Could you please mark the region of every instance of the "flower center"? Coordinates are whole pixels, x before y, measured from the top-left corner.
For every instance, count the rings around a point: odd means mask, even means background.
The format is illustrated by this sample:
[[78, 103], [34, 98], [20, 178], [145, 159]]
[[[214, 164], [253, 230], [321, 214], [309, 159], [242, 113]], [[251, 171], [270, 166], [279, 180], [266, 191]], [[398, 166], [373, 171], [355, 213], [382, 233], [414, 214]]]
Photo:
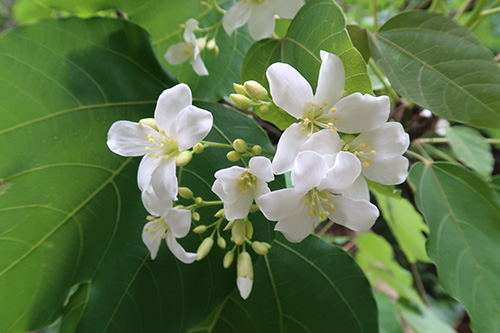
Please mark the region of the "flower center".
[[156, 218], [152, 216], [147, 216], [147, 220], [149, 221], [153, 221], [155, 222], [153, 226], [146, 227], [145, 226], [144, 231], [148, 232], [153, 235], [154, 235], [153, 240], [157, 240], [159, 235], [162, 239], [165, 239], [167, 234], [170, 230], [170, 229], [167, 223], [160, 217]]
[[162, 130], [158, 133], [162, 134], [161, 140], [156, 140], [155, 136], [151, 134], [148, 135], [147, 138], [151, 146], [144, 147], [148, 153], [149, 151], [149, 156], [154, 158], [158, 158], [162, 157], [166, 160], [176, 156], [179, 154], [178, 145], [175, 139], [165, 134], [165, 130]]
[[244, 193], [246, 193], [250, 190], [255, 190], [257, 181], [257, 177], [249, 172], [247, 171], [248, 172], [244, 172], [241, 176], [237, 178], [237, 188], [240, 190]]
[[332, 114], [336, 112], [336, 108], [332, 108], [328, 110], [328, 103], [325, 101], [319, 105], [315, 102], [311, 102], [311, 108], [305, 111], [302, 119], [302, 123], [301, 132], [309, 132], [309, 138], [315, 132], [321, 129], [330, 129], [336, 131], [338, 130], [334, 125], [335, 122], [338, 121], [338, 117], [337, 117]]
[[370, 144], [365, 142], [366, 143], [361, 143], [358, 145], [354, 147], [352, 147], [348, 144], [345, 145], [342, 150], [344, 151], [348, 151], [354, 154], [360, 160], [363, 167], [369, 167], [372, 162], [371, 157], [376, 155], [376, 150], [370, 149]]
[[309, 206], [309, 216], [319, 215], [320, 218], [324, 218], [328, 216], [332, 212], [335, 210], [334, 204], [328, 201], [335, 196], [327, 190], [319, 191], [316, 187], [307, 193], [305, 197], [306, 198], [305, 203], [306, 206]]
[[189, 42], [186, 41], [184, 42], [185, 46], [184, 53], [189, 56], [189, 57], [192, 61], [194, 58], [194, 53], [195, 45]]

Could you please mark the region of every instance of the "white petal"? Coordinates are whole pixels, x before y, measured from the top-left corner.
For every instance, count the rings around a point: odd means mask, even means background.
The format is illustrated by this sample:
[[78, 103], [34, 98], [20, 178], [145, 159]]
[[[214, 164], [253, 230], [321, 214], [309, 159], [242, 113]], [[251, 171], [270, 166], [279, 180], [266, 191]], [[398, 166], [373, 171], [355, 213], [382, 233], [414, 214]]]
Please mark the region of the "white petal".
[[374, 97], [367, 94], [363, 95], [359, 93], [355, 93], [339, 100], [334, 107], [338, 110], [333, 114], [339, 119], [334, 124], [340, 132], [349, 133], [357, 133], [369, 131], [379, 128], [386, 122], [389, 116], [390, 108], [390, 102], [389, 97], [385, 96]]
[[237, 279], [237, 286], [241, 297], [246, 300], [250, 294], [252, 289], [253, 281], [253, 280], [248, 277], [243, 278], [243, 277], [238, 276]]
[[180, 43], [177, 43], [170, 46], [164, 56], [165, 60], [170, 64], [173, 65], [177, 65], [182, 63], [186, 61], [190, 58], [191, 54], [191, 50], [189, 50], [184, 41]]
[[321, 155], [325, 155], [336, 154], [341, 150], [345, 143], [340, 137], [337, 132], [329, 129], [324, 129], [315, 133], [302, 145], [300, 149], [301, 151], [310, 150], [316, 152]]
[[339, 192], [353, 185], [354, 181], [357, 179], [361, 172], [361, 164], [358, 158], [352, 153], [342, 151], [337, 154], [336, 161], [333, 167], [326, 172], [326, 175], [318, 188], [320, 191], [324, 189], [330, 189], [334, 192]]
[[222, 22], [224, 28], [227, 34], [231, 35], [233, 31], [237, 29], [247, 23], [250, 17], [251, 13], [251, 5], [243, 1], [239, 1], [228, 10], [224, 16]]
[[172, 158], [167, 160], [162, 160], [161, 162], [152, 174], [151, 181], [152, 186], [155, 193], [161, 198], [165, 200], [170, 200], [177, 201], [178, 186], [176, 174], [176, 168], [175, 159]]
[[275, 156], [274, 157], [272, 163], [273, 172], [276, 174], [282, 174], [292, 169], [294, 161], [303, 143], [307, 141], [308, 137], [308, 133], [302, 132], [301, 127], [302, 127], [301, 123], [295, 123], [288, 127], [283, 133], [278, 143]]
[[328, 167], [321, 155], [311, 151], [303, 151], [298, 154], [291, 173], [291, 181], [297, 192], [304, 194], [310, 190], [319, 186], [326, 175], [328, 170]]
[[220, 180], [216, 179], [213, 184], [211, 190], [220, 198], [224, 201], [226, 199], [224, 199], [227, 195], [224, 191], [222, 184], [222, 183]]
[[255, 200], [262, 195], [266, 194], [270, 192], [270, 190], [266, 182], [263, 180], [259, 178], [257, 180], [256, 188], [253, 192], [253, 197]]
[[209, 75], [209, 73], [201, 57], [202, 56], [197, 56], [191, 61], [190, 62], [195, 72], [195, 73], [199, 75], [200, 76], [205, 76]]
[[[154, 260], [158, 252], [161, 241], [161, 235], [165, 229], [159, 229], [155, 221], [151, 221], [146, 224], [143, 230], [142, 235], [142, 240], [149, 250], [151, 254], [151, 258]], [[150, 233], [149, 230], [155, 231], [154, 233]]]
[[161, 139], [161, 135], [159, 133], [149, 126], [129, 121], [118, 121], [113, 123], [108, 132], [107, 144], [110, 150], [115, 153], [122, 156], [141, 156], [147, 154], [146, 147], [151, 145], [148, 140], [148, 135], [151, 134], [157, 138]]
[[320, 105], [324, 105], [323, 102], [328, 103], [324, 108], [330, 109], [341, 99], [344, 91], [345, 77], [345, 70], [341, 59], [336, 55], [324, 51], [320, 51], [322, 62], [320, 69], [317, 87], [315, 95], [315, 101]]
[[151, 178], [153, 173], [163, 160], [160, 158], [155, 158], [148, 156], [150, 155], [145, 155], [141, 160], [138, 170], [137, 177], [138, 186], [141, 191], [145, 190], [150, 186], [151, 182]]
[[283, 109], [292, 116], [298, 119], [302, 118], [305, 111], [311, 108], [311, 103], [314, 101], [311, 87], [304, 77], [294, 68], [288, 64], [280, 63], [274, 63], [267, 69], [266, 74], [269, 82], [271, 95], [275, 104]]
[[170, 129], [171, 130], [170, 134], [177, 142], [179, 151], [183, 151], [192, 147], [207, 136], [211, 129], [213, 124], [213, 118], [211, 113], [205, 110], [190, 105], [180, 112], [172, 125]]
[[229, 221], [239, 219], [245, 218], [248, 214], [251, 206], [253, 202], [253, 196], [250, 190], [246, 193], [241, 193], [241, 195], [232, 199], [228, 201], [224, 201], [224, 214]]
[[335, 209], [329, 216], [331, 220], [348, 228], [354, 231], [360, 232], [364, 232], [369, 230], [375, 222], [379, 215], [379, 212], [376, 206], [370, 203], [369, 201], [352, 199], [344, 196], [336, 196], [330, 201], [335, 205]]
[[249, 33], [253, 39], [258, 40], [271, 37], [273, 35], [275, 27], [275, 23], [274, 14], [272, 6], [269, 2], [270, 1], [266, 1], [260, 4], [254, 6], [249, 19], [248, 22]]
[[191, 35], [194, 35], [194, 32], [196, 28], [197, 28], [199, 23], [196, 19], [191, 18], [187, 20], [185, 24], [185, 29], [183, 34], [184, 40], [188, 41], [189, 40]]
[[274, 180], [274, 176], [273, 174], [271, 162], [268, 158], [260, 156], [250, 158], [249, 165], [249, 172], [261, 179], [267, 182]]
[[353, 185], [350, 187], [342, 191], [342, 196], [345, 196], [350, 198], [369, 201], [370, 198], [368, 185], [363, 175], [360, 175], [355, 181]]
[[298, 204], [301, 205], [301, 209], [297, 209], [294, 214], [287, 217], [279, 220], [275, 227], [275, 230], [282, 232], [286, 239], [292, 242], [300, 242], [310, 234], [313, 229], [318, 225], [319, 221], [318, 215], [310, 216], [309, 213], [308, 206], [306, 206], [304, 202]]
[[408, 174], [408, 166], [409, 164], [408, 159], [402, 156], [396, 156], [386, 160], [372, 160], [372, 163], [367, 167], [362, 167], [362, 173], [369, 179], [376, 182], [386, 185], [395, 185], [403, 183], [405, 181]]
[[177, 118], [179, 113], [187, 107], [191, 105], [192, 101], [192, 96], [190, 88], [185, 84], [181, 83], [169, 89], [164, 90], [159, 97], [157, 103], [154, 116], [157, 126], [161, 130], [166, 130], [169, 135], [171, 125]]
[[360, 134], [357, 138], [353, 140], [350, 146], [355, 147], [362, 143], [368, 143], [370, 146], [368, 150], [376, 150], [376, 155], [372, 158], [382, 159], [386, 159], [400, 155], [402, 155], [407, 149], [409, 145], [409, 137], [407, 133], [405, 133], [403, 126], [398, 122], [390, 122], [385, 124], [378, 129]]
[[266, 218], [273, 221], [277, 221], [294, 214], [295, 210], [299, 209], [303, 206], [306, 207], [300, 202], [304, 197], [292, 188], [288, 188], [271, 192], [261, 196], [256, 200], [260, 209]]
[[168, 225], [171, 231], [176, 238], [180, 238], [185, 237], [188, 233], [190, 229], [191, 225], [191, 211], [185, 209], [165, 208], [161, 212], [161, 216]]
[[168, 232], [166, 237], [166, 241], [167, 245], [170, 250], [178, 259], [184, 263], [189, 264], [193, 262], [197, 259], [198, 255], [196, 253], [192, 253], [186, 252], [184, 248], [178, 243], [176, 238], [175, 237], [172, 233], [173, 232]]
[[303, 0], [274, 0], [273, 2], [274, 12], [282, 18], [288, 19], [292, 19], [297, 13], [302, 6], [303, 6], [304, 2]]
[[237, 180], [242, 174], [248, 170], [244, 168], [238, 166], [234, 166], [229, 168], [219, 170], [214, 174], [217, 179], [221, 184], [224, 194], [231, 196], [237, 195], [242, 192], [237, 187]]
[[150, 186], [143, 191], [142, 190], [141, 197], [144, 206], [149, 213], [153, 216], [160, 216], [162, 211], [166, 209], [170, 208], [174, 205], [171, 200], [163, 200], [157, 196], [153, 190], [151, 184]]

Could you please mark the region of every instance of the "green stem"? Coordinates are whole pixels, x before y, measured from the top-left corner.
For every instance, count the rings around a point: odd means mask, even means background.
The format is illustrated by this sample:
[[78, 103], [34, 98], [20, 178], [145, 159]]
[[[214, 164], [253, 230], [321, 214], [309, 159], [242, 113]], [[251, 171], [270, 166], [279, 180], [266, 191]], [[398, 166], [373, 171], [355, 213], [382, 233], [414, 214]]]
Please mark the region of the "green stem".
[[457, 22], [461, 17], [465, 11], [469, 6], [472, 1], [475, 1], [473, 0], [465, 0], [462, 5], [457, 12], [454, 17], [454, 18]]
[[481, 13], [488, 4], [490, 0], [479, 0], [476, 5], [471, 14], [471, 15], [465, 23], [465, 26], [470, 28], [472, 31], [472, 26], [476, 27], [477, 26], [477, 22], [481, 17]]
[[377, 0], [373, 0], [373, 10], [374, 26], [374, 30], [375, 32], [378, 31], [378, 7]]
[[386, 79], [385, 76], [371, 58], [368, 63], [368, 64], [374, 73], [379, 79], [382, 83], [390, 96], [393, 100], [397, 101], [399, 100], [399, 96], [395, 90], [389, 85], [386, 83]]
[[204, 201], [199, 204], [197, 204], [198, 209], [199, 208], [203, 207], [219, 205], [223, 205], [223, 201]]
[[[416, 139], [415, 142], [422, 143], [426, 143], [437, 144], [444, 143], [448, 144], [449, 143], [449, 139], [447, 138], [418, 138], [420, 139]], [[492, 145], [500, 145], [500, 139], [496, 139], [486, 138], [486, 142]]]
[[219, 6], [216, 0], [211, 0], [211, 2], [214, 7], [220, 14], [224, 15], [227, 12]]
[[497, 8], [493, 8], [486, 10], [482, 11], [480, 15], [482, 16], [480, 17], [484, 17], [500, 12], [500, 7], [495, 7]]
[[226, 144], [214, 142], [204, 141], [199, 142], [204, 145], [204, 148], [224, 148], [233, 149], [233, 145], [231, 144]]
[[405, 153], [405, 154], [413, 157], [416, 158], [422, 162], [427, 166], [430, 166], [431, 164], [431, 162], [426, 159], [421, 155], [415, 152], [408, 150]]
[[432, 158], [426, 150], [425, 150], [420, 142], [415, 141], [411, 144], [414, 144], [412, 145], [418, 149], [418, 150], [428, 161], [433, 162], [434, 162]]

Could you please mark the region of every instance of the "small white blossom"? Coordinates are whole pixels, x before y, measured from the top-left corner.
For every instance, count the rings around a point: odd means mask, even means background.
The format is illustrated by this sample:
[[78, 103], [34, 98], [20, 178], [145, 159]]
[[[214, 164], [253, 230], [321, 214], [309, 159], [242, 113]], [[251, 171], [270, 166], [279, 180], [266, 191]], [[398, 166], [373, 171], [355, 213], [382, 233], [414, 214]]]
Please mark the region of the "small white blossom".
[[144, 124], [127, 121], [119, 121], [114, 123], [109, 130], [107, 144], [111, 151], [122, 156], [144, 156], [139, 166], [138, 175], [138, 186], [142, 192], [151, 185], [157, 195], [166, 200], [176, 200], [178, 188], [176, 174], [176, 159], [183, 158], [183, 152], [192, 147], [206, 136], [211, 129], [213, 121], [211, 113], [191, 105], [192, 101], [191, 91], [187, 85], [180, 84], [162, 92], [158, 100], [155, 112], [156, 129]]
[[270, 92], [275, 104], [300, 121], [287, 128], [282, 135], [278, 144], [276, 154], [272, 164], [274, 173], [279, 174], [291, 170], [294, 160], [303, 145], [312, 134], [321, 129], [346, 133], [356, 133], [374, 130], [380, 127], [387, 121], [390, 110], [390, 102], [387, 96], [374, 97], [367, 94], [355, 93], [343, 98], [345, 75], [344, 67], [340, 58], [333, 54], [324, 51], [320, 51], [322, 62], [319, 73], [317, 88], [314, 96], [311, 86], [297, 70], [285, 63], [276, 63], [271, 65], [266, 72], [270, 87]]
[[253, 157], [249, 162], [249, 168], [244, 168], [236, 166], [220, 170], [215, 173], [216, 180], [213, 185], [212, 190], [221, 198], [224, 203], [224, 212], [227, 219], [232, 220], [245, 218], [249, 212], [253, 201], [263, 194], [270, 192], [267, 182], [273, 181], [274, 177], [272, 172], [270, 160], [264, 157]]
[[205, 76], [209, 74], [207, 69], [201, 58], [200, 51], [194, 32], [198, 25], [198, 21], [191, 18], [186, 23], [183, 35], [184, 41], [170, 46], [164, 56], [166, 61], [172, 65], [178, 65], [188, 60], [197, 74], [201, 76]]
[[223, 26], [228, 35], [231, 35], [233, 31], [244, 25], [248, 22], [248, 26], [250, 34], [255, 40], [271, 37], [274, 32], [275, 24], [274, 13], [283, 18], [292, 19], [305, 2], [302, 0], [242, 0], [233, 5], [226, 13], [223, 18]]

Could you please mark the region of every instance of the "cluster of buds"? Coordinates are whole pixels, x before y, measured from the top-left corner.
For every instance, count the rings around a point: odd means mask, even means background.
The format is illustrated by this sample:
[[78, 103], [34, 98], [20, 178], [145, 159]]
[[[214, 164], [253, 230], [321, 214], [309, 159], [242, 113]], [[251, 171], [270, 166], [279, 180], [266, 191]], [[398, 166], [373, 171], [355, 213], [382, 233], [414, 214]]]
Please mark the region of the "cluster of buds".
[[235, 83], [233, 84], [236, 94], [230, 94], [230, 98], [234, 105], [242, 109], [248, 109], [252, 107], [255, 111], [261, 114], [265, 114], [271, 111], [278, 111], [279, 109], [273, 102], [269, 95], [267, 90], [259, 83], [255, 81], [251, 80], [249, 81], [245, 81], [243, 85]]
[[232, 162], [237, 162], [243, 157], [251, 157], [260, 155], [262, 152], [262, 147], [259, 145], [254, 145], [250, 148], [244, 139], [239, 138], [234, 140], [232, 146], [234, 150], [229, 151], [226, 155], [227, 159]]

